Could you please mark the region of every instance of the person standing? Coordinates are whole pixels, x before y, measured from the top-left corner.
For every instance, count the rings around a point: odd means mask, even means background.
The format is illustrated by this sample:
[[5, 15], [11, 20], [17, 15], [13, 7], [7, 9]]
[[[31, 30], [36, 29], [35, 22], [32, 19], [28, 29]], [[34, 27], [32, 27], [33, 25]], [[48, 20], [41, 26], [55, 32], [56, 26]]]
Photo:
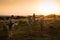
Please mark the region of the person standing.
[[7, 18], [6, 21], [6, 25], [7, 25], [9, 30], [12, 30], [13, 24], [15, 23], [13, 23], [11, 18]]
[[13, 24], [15, 23], [13, 23], [11, 18], [6, 18], [6, 23], [8, 32], [9, 38], [9, 40], [12, 39], [12, 34]]

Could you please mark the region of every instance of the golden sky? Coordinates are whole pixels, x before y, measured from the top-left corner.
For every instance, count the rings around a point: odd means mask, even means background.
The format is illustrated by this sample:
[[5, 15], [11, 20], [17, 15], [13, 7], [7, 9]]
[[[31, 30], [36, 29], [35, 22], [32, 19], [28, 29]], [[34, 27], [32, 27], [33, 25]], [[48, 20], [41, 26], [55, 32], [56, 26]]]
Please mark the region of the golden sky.
[[[0, 0], [0, 15], [30, 15], [34, 13], [39, 14], [37, 15], [44, 14], [44, 16], [46, 12], [46, 14], [50, 13], [54, 13], [59, 15], [60, 13], [60, 0]], [[53, 9], [53, 10], [52, 11], [52, 9]], [[48, 10], [48, 11], [47, 12], [47, 10]]]

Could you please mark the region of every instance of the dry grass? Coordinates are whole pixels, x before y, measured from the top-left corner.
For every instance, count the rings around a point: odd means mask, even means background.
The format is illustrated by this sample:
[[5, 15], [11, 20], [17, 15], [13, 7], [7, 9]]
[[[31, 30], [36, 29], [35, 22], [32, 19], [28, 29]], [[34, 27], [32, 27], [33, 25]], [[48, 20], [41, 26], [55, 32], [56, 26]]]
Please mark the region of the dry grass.
[[[23, 21], [26, 21], [22, 19], [20, 20], [15, 21], [19, 24], [13, 27], [15, 28], [12, 30], [12, 33], [11, 38], [14, 40], [60, 40], [59, 36], [60, 38], [60, 24], [59, 26], [60, 22], [60, 21], [56, 20], [58, 21], [54, 21], [56, 22], [49, 20], [51, 21], [47, 20], [48, 21], [45, 20], [44, 26], [42, 31], [41, 33], [39, 21], [37, 21], [33, 24], [30, 26], [25, 22]], [[4, 20], [2, 21], [0, 21], [0, 39], [2, 40], [6, 40], [4, 39], [5, 37], [6, 36], [8, 36], [8, 33], [6, 29], [6, 25], [4, 24]], [[57, 29], [55, 29], [56, 31], [53, 31], [52, 35], [50, 32], [49, 34], [50, 28], [48, 27], [52, 26]], [[57, 34], [53, 36], [52, 36], [54, 32], [58, 33]], [[54, 30], [53, 28], [52, 30]], [[9, 38], [7, 37], [5, 38]], [[51, 30], [51, 32], [52, 32], [52, 31]], [[42, 36], [41, 37], [41, 35], [42, 35]], [[1, 37], [2, 37], [2, 38], [1, 39]], [[54, 38], [55, 37], [57, 38]]]

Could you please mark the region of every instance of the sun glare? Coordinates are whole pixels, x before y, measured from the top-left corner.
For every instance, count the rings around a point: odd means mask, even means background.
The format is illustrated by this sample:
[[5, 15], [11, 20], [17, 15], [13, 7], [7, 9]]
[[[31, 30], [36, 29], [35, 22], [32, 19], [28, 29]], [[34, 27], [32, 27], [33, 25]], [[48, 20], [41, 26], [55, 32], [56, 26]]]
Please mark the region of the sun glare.
[[43, 14], [44, 15], [54, 14], [57, 10], [57, 5], [54, 3], [46, 3], [38, 5], [37, 9], [38, 8], [37, 10], [39, 10], [37, 11]]

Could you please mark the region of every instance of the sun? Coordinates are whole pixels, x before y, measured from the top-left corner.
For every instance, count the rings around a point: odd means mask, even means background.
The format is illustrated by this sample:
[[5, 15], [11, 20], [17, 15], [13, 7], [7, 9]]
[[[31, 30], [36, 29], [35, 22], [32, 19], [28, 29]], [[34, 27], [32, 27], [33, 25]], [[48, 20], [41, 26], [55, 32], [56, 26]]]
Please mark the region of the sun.
[[45, 4], [38, 5], [37, 9], [38, 11], [39, 12], [43, 14], [44, 15], [54, 14], [57, 10], [57, 5], [54, 3], [43, 3]]

